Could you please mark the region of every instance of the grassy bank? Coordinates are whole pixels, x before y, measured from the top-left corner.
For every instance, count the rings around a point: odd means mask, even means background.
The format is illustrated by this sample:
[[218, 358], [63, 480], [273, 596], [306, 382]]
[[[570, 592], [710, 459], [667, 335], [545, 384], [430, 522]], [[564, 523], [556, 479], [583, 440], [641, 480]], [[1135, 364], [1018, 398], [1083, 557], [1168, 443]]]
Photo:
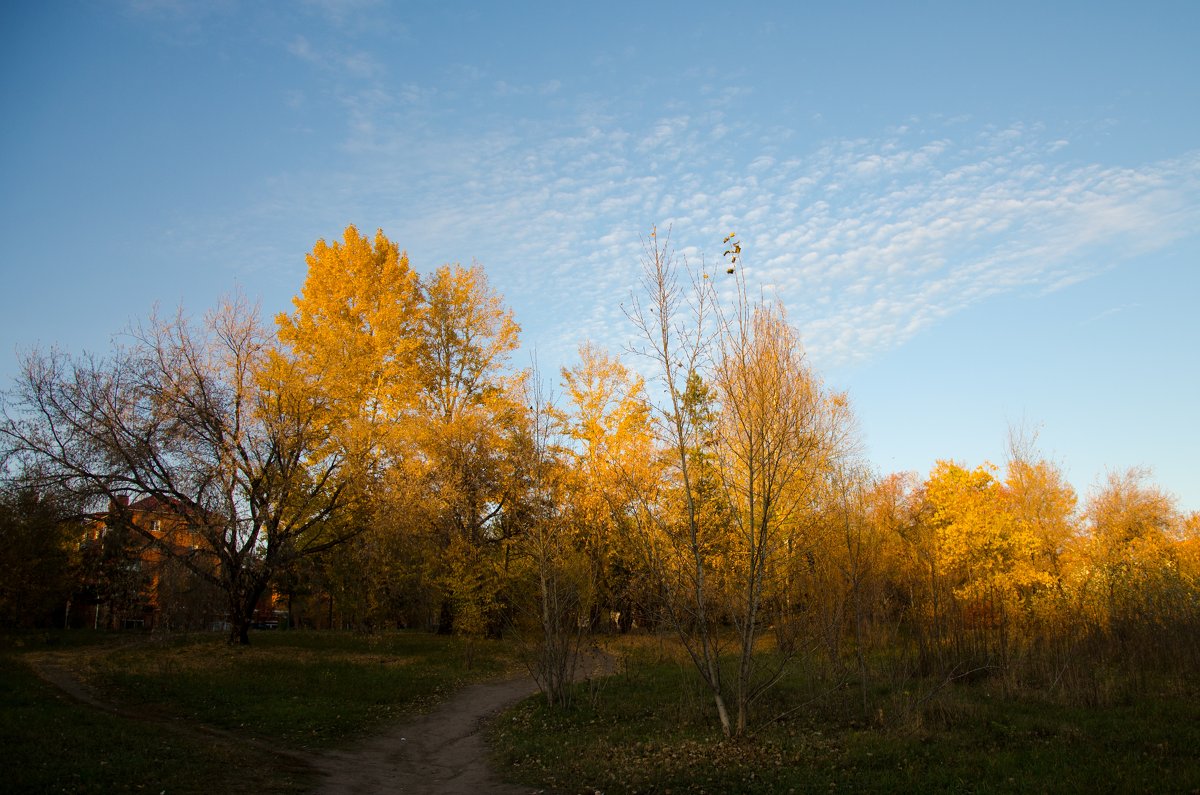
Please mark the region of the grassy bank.
[[565, 792], [815, 792], [1194, 792], [1200, 789], [1200, 701], [1171, 692], [1098, 708], [1067, 705], [1036, 693], [1006, 693], [986, 679], [942, 688], [931, 682], [910, 682], [921, 694], [903, 715], [863, 717], [856, 687], [817, 679], [800, 669], [785, 679], [759, 717], [758, 730], [737, 742], [720, 740], [712, 708], [689, 665], [635, 653], [619, 674], [598, 686], [580, 685], [571, 710], [550, 710], [538, 699], [528, 700], [504, 715], [493, 732], [498, 767], [513, 781]]

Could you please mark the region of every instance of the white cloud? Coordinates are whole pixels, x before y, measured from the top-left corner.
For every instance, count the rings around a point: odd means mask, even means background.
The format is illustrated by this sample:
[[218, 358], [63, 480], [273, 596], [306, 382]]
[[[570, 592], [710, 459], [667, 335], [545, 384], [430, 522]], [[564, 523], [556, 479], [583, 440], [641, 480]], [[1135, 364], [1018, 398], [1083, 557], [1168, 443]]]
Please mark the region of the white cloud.
[[295, 57], [323, 70], [349, 78], [364, 79], [378, 78], [385, 73], [384, 67], [373, 55], [366, 51], [326, 49], [318, 50], [304, 35], [296, 35], [286, 46], [288, 52]]
[[[631, 332], [619, 308], [638, 281], [640, 241], [654, 223], [671, 227], [676, 251], [719, 261], [723, 235], [738, 231], [748, 274], [781, 298], [821, 367], [870, 358], [898, 346], [937, 322], [999, 292], [1062, 290], [1139, 253], [1160, 248], [1200, 228], [1200, 153], [1130, 169], [1060, 160], [1060, 142], [1027, 125], [972, 129], [967, 121], [911, 124], [872, 139], [832, 140], [811, 149], [792, 142], [758, 146], [740, 129], [738, 148], [713, 138], [700, 114], [665, 115], [644, 126], [585, 112], [572, 123], [511, 122], [508, 126], [449, 133], [419, 124], [397, 109], [392, 92], [374, 88], [353, 94], [348, 103], [350, 151], [370, 155], [323, 186], [306, 186], [307, 212], [318, 219], [372, 218], [429, 268], [443, 261], [481, 259], [522, 319], [528, 341], [551, 366], [587, 337], [619, 350]], [[394, 90], [407, 103], [420, 98], [418, 88]]]

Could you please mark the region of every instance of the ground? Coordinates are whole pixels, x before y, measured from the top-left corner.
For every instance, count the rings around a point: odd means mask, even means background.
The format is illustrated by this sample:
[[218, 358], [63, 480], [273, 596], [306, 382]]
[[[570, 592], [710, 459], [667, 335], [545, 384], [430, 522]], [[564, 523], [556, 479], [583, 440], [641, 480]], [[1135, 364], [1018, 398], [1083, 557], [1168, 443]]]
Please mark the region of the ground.
[[[411, 715], [359, 740], [333, 748], [286, 748], [276, 739], [251, 738], [243, 731], [227, 730], [144, 705], [119, 702], [88, 682], [72, 652], [32, 652], [23, 657], [39, 678], [73, 700], [92, 709], [151, 727], [160, 734], [215, 745], [248, 747], [278, 761], [295, 772], [297, 786], [327, 794], [372, 793], [384, 791], [411, 793], [522, 793], [530, 789], [504, 784], [489, 766], [484, 731], [488, 719], [538, 691], [529, 675], [508, 675], [464, 687], [426, 713]], [[588, 674], [611, 669], [611, 660], [595, 654], [589, 660]]]
[[526, 676], [469, 686], [428, 714], [398, 726], [350, 750], [326, 753], [315, 759], [315, 766], [323, 778], [319, 791], [325, 795], [350, 795], [354, 793], [399, 792], [408, 793], [444, 793], [448, 795], [473, 795], [480, 792], [501, 793], [521, 793], [529, 790], [500, 783], [489, 768], [482, 732], [484, 720], [536, 691], [533, 681]]

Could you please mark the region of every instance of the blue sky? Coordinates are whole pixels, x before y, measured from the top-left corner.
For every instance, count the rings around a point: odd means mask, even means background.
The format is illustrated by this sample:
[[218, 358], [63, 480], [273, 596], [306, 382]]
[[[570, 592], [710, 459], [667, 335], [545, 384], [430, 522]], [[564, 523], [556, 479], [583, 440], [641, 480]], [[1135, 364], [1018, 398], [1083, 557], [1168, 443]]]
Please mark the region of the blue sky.
[[20, 351], [35, 345], [104, 351], [112, 334], [159, 303], [201, 313], [237, 284], [273, 315], [301, 288], [306, 251], [353, 223], [366, 233], [381, 227], [424, 272], [445, 262], [478, 260], [513, 309], [544, 371], [555, 372], [586, 338], [619, 352], [631, 332], [619, 309], [638, 279], [640, 239], [656, 223], [693, 264], [720, 259], [722, 236], [738, 231], [748, 280], [780, 296], [826, 383], [851, 393], [869, 457], [879, 469], [927, 472], [937, 458], [1001, 463], [1009, 425], [1037, 427], [1041, 452], [1060, 463], [1082, 496], [1108, 470], [1145, 465], [1186, 510], [1200, 510], [1199, 355], [1200, 225], [1200, 3], [763, 3], [736, 10], [728, 3], [394, 3], [347, 0], [299, 3], [132, 0], [125, 2], [5, 4], [0, 12], [0, 230], [3, 234], [0, 377], [10, 383]]

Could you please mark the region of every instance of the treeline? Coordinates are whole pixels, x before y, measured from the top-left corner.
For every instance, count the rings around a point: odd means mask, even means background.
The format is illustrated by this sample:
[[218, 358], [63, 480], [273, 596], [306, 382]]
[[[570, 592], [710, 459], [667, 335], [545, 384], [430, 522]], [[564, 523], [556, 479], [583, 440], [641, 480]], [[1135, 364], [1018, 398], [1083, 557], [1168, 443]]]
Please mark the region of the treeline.
[[[689, 271], [655, 232], [645, 243], [643, 280], [623, 308], [640, 335], [626, 360], [587, 343], [555, 379], [515, 363], [520, 328], [479, 267], [443, 266], [422, 278], [381, 231], [371, 241], [350, 226], [340, 242], [317, 242], [295, 308], [267, 328], [246, 301], [232, 298], [196, 322], [180, 314], [139, 324], [104, 358], [34, 351], [6, 399], [2, 427], [8, 488], [3, 517], [3, 619], [17, 624], [69, 595], [80, 521], [103, 514], [106, 525], [140, 538], [223, 599], [233, 641], [246, 642], [255, 609], [269, 593], [287, 602], [292, 626], [351, 628], [419, 627], [472, 639], [512, 633], [528, 641], [531, 667], [551, 702], [561, 701], [587, 634], [647, 629], [674, 633], [695, 665], [726, 735], [744, 733], [761, 698], [798, 657], [860, 684], [863, 712], [872, 710], [869, 680], [999, 676], [1106, 698], [1105, 666], [1141, 671], [1184, 671], [1200, 662], [1200, 516], [1186, 516], [1138, 470], [1112, 475], [1082, 503], [1056, 467], [1016, 438], [1004, 469], [940, 462], [928, 476], [874, 474], [858, 454], [850, 402], [813, 373], [781, 306], [752, 296], [744, 281], [736, 236], [716, 272]], [[128, 507], [151, 496], [191, 543], [148, 531]]]

